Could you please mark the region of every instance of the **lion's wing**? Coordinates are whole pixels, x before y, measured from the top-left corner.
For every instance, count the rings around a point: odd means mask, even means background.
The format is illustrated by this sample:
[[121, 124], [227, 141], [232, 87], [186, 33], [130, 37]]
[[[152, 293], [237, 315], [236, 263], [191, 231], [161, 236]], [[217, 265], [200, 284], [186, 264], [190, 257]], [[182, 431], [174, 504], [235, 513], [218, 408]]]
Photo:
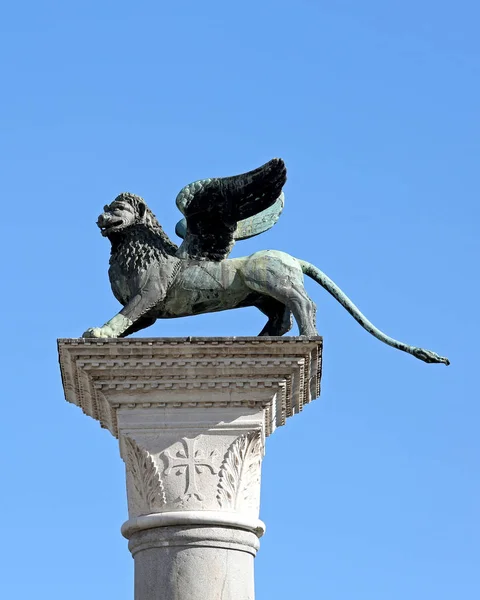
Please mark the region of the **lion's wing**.
[[183, 188], [177, 197], [176, 204], [186, 218], [177, 224], [176, 231], [184, 240], [176, 255], [184, 258], [188, 257], [203, 260], [221, 261], [228, 256], [236, 240], [255, 236], [267, 230], [275, 224], [283, 209], [284, 200], [282, 189], [286, 181], [286, 168], [283, 160], [277, 158], [254, 170], [237, 176], [197, 181]]

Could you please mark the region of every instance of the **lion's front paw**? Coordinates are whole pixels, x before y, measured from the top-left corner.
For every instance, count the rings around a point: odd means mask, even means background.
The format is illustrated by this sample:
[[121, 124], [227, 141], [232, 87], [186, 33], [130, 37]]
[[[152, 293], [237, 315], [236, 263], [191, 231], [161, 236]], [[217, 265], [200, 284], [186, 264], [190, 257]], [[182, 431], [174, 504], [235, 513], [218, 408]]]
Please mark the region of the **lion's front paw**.
[[82, 338], [110, 338], [115, 337], [113, 330], [107, 326], [101, 327], [95, 327], [87, 329], [82, 335]]

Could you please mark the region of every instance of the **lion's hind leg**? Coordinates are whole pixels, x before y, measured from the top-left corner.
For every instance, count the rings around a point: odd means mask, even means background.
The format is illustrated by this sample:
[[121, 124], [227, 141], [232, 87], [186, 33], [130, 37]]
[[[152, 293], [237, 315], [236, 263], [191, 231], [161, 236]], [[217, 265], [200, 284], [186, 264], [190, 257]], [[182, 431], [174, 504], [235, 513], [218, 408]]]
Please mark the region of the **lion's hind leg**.
[[290, 286], [281, 287], [272, 291], [272, 296], [278, 299], [282, 298], [285, 303], [293, 313], [299, 329], [300, 336], [317, 336], [318, 334], [316, 327], [316, 309], [315, 305], [308, 295], [304, 287], [296, 282], [292, 282]]
[[249, 288], [263, 296], [269, 296], [288, 308], [293, 314], [298, 325], [300, 336], [314, 336], [318, 335], [316, 327], [316, 312], [315, 305], [306, 292], [304, 285], [304, 277], [302, 269], [298, 261], [293, 257], [285, 253], [277, 251], [262, 251], [252, 255], [246, 263], [243, 274], [245, 283]]
[[254, 305], [268, 317], [267, 323], [259, 334], [259, 336], [281, 336], [290, 331], [293, 325], [293, 319], [291, 310], [285, 305], [271, 297], [263, 296]]

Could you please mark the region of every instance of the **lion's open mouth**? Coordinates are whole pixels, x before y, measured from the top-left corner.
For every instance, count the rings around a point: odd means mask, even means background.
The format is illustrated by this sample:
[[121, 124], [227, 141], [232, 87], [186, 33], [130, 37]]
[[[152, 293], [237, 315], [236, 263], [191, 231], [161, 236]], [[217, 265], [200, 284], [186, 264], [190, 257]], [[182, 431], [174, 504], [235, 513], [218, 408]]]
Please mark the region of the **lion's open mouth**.
[[99, 218], [97, 224], [101, 231], [102, 235], [106, 235], [110, 231], [117, 229], [119, 226], [123, 225], [123, 219], [111, 219], [107, 220]]

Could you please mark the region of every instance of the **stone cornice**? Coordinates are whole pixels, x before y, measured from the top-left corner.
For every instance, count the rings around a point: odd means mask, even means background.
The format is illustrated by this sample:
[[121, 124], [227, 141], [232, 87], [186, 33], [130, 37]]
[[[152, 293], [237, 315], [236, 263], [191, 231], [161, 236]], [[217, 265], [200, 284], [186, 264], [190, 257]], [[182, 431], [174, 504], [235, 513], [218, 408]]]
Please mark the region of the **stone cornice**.
[[59, 357], [66, 400], [80, 407], [88, 415], [96, 419], [118, 437], [117, 410], [121, 408], [206, 407], [244, 406], [263, 409], [265, 417], [265, 434], [269, 435], [276, 427], [284, 424], [287, 418], [298, 412], [320, 393], [322, 339], [318, 337], [267, 337], [190, 338], [139, 338], [98, 340], [86, 339], [58, 339]]

